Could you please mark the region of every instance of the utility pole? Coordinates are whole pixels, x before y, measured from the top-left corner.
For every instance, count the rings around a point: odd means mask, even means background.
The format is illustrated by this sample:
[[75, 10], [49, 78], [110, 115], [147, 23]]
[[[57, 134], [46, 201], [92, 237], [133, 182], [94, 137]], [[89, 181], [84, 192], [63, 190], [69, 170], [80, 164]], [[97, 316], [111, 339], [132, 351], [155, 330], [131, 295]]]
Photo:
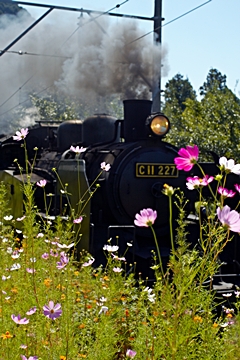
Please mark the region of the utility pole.
[[[155, 112], [159, 112], [161, 109], [161, 57], [160, 59], [160, 63], [156, 64], [154, 64], [158, 70], [158, 75], [153, 79], [152, 98], [153, 103], [152, 106], [152, 111]], [[161, 46], [162, 40], [162, 20], [164, 20], [162, 17], [162, 0], [155, 0], [154, 21], [154, 42], [157, 46]], [[154, 58], [152, 62], [156, 61]]]

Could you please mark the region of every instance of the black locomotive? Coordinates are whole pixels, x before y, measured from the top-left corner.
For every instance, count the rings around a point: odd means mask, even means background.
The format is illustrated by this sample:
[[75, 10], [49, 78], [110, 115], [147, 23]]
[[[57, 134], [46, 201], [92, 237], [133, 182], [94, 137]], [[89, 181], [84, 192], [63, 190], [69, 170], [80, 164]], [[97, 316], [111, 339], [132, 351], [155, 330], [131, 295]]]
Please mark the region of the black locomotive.
[[[96, 259], [97, 266], [103, 261], [102, 247], [111, 238], [112, 245], [118, 243], [120, 254], [124, 254], [129, 242], [133, 245], [128, 251], [129, 263], [137, 262], [141, 271], [148, 270], [152, 263], [152, 252], [155, 248], [153, 237], [149, 228], [139, 228], [134, 226], [135, 214], [144, 208], [151, 208], [157, 211], [158, 216], [154, 226], [163, 258], [167, 261], [170, 251], [169, 206], [167, 196], [163, 194], [163, 188], [165, 183], [175, 188], [180, 187], [190, 199], [189, 206], [189, 212], [194, 209], [194, 193], [186, 190], [186, 177], [195, 175], [193, 171], [189, 173], [177, 170], [173, 160], [179, 151], [176, 147], [162, 140], [170, 128], [169, 120], [161, 113], [151, 113], [151, 101], [145, 100], [124, 100], [124, 120], [120, 120], [104, 114], [93, 116], [84, 120], [67, 121], [60, 124], [41, 122], [30, 129], [26, 139], [26, 145], [30, 162], [34, 159], [36, 152], [38, 153], [30, 181], [37, 182], [44, 178], [47, 182], [46, 191], [54, 195], [52, 202], [51, 211], [48, 215], [66, 215], [68, 211], [69, 196], [72, 208], [77, 211], [80, 201], [84, 208], [85, 217], [82, 223], [80, 247], [89, 251]], [[11, 205], [15, 212], [14, 217], [22, 216], [22, 202], [21, 184], [24, 179], [24, 174], [19, 174], [19, 169], [14, 162], [16, 157], [24, 170], [25, 164], [25, 153], [19, 142], [13, 141], [12, 136], [1, 137], [0, 160], [0, 179], [8, 186]], [[238, 246], [236, 241], [226, 254], [224, 261], [231, 262], [230, 271], [237, 274]], [[35, 202], [40, 212], [44, 215], [44, 206], [42, 192], [38, 187], [35, 193]], [[89, 192], [89, 185], [95, 182], [95, 178], [100, 186], [88, 202]], [[212, 163], [204, 165], [208, 174], [216, 173], [216, 166]], [[73, 146], [86, 147], [86, 151], [77, 154], [69, 149]], [[198, 237], [195, 233], [196, 226], [190, 221], [190, 239]], [[111, 164], [111, 171], [103, 171], [99, 177], [102, 163]], [[173, 220], [177, 215], [177, 209], [173, 208]], [[175, 220], [172, 227], [176, 226]]]

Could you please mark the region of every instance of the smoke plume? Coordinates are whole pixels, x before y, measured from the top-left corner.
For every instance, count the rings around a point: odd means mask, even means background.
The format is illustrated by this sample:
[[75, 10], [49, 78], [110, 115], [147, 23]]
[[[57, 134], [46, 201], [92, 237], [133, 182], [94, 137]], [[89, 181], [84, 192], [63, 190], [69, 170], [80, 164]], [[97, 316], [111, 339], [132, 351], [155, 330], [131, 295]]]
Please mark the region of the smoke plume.
[[[19, 106], [30, 107], [29, 94], [34, 93], [44, 97], [45, 93], [50, 89], [71, 97], [77, 98], [81, 101], [93, 102], [116, 94], [120, 99], [137, 98], [151, 99], [152, 86], [158, 77], [161, 63], [165, 62], [165, 51], [158, 46], [154, 45], [151, 36], [134, 41], [144, 33], [139, 27], [137, 20], [131, 21], [124, 19], [112, 22], [106, 16], [102, 16], [95, 21], [83, 18], [76, 19], [76, 13], [70, 17], [64, 16], [65, 12], [56, 12], [56, 14], [51, 14], [40, 23], [4, 54], [0, 58], [1, 63], [0, 88], [0, 118], [1, 132], [11, 124], [14, 126], [20, 119], [16, 116]], [[17, 16], [1, 15], [0, 20], [0, 50], [2, 50], [24, 31], [34, 20], [25, 12], [20, 11]], [[33, 108], [28, 114], [34, 114]]]

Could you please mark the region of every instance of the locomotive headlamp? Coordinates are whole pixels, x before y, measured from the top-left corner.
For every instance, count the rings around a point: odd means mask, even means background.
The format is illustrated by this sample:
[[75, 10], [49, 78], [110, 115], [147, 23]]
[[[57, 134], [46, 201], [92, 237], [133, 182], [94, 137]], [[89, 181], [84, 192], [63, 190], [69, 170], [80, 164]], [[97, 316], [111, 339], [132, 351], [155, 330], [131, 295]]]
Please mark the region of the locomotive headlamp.
[[147, 121], [146, 119], [146, 124], [150, 130], [151, 135], [162, 137], [166, 135], [170, 128], [170, 123], [167, 117], [164, 115], [160, 113], [158, 114], [154, 114], [148, 117]]

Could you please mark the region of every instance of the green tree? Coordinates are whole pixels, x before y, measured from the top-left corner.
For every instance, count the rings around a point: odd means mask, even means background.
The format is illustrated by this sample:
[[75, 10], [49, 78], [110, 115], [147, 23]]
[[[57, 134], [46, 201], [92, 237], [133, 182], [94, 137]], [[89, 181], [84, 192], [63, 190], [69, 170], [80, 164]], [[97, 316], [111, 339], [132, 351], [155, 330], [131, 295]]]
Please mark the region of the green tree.
[[206, 82], [204, 82], [203, 86], [200, 87], [200, 95], [206, 95], [207, 92], [212, 90], [216, 88], [219, 90], [223, 91], [227, 88], [226, 83], [226, 79], [227, 79], [226, 75], [222, 75], [217, 69], [210, 69], [210, 70], [207, 76]]
[[240, 124], [240, 101], [236, 96], [226, 85], [226, 76], [216, 70], [216, 78], [212, 77], [213, 73], [211, 69], [204, 87], [205, 91], [204, 96], [200, 101], [188, 98], [185, 102], [185, 108], [179, 116], [176, 124], [176, 119], [169, 114], [172, 125], [172, 129], [167, 136], [167, 140], [179, 147], [189, 144], [197, 144], [203, 152], [213, 151], [220, 156], [224, 155], [228, 157], [233, 157], [239, 161], [240, 159], [240, 146], [239, 142]]
[[165, 93], [164, 91], [165, 101], [164, 108], [165, 112], [166, 110], [170, 105], [170, 109], [173, 105], [174, 106], [178, 107], [181, 111], [184, 111], [185, 107], [185, 101], [188, 99], [196, 100], [196, 93], [188, 79], [184, 79], [182, 75], [178, 73], [178, 74], [173, 77], [170, 81], [168, 81], [165, 87]]

